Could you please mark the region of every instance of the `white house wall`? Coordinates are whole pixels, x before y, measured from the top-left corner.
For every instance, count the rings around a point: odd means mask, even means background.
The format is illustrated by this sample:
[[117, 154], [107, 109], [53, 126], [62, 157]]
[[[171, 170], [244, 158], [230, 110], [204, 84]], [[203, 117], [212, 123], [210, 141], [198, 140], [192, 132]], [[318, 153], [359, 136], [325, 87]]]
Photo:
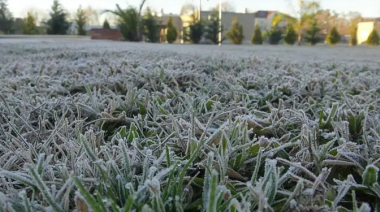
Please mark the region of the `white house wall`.
[[375, 23], [373, 22], [361, 22], [357, 24], [359, 25], [358, 26], [357, 33], [358, 44], [361, 44], [366, 42], [370, 34], [373, 30], [375, 26]]

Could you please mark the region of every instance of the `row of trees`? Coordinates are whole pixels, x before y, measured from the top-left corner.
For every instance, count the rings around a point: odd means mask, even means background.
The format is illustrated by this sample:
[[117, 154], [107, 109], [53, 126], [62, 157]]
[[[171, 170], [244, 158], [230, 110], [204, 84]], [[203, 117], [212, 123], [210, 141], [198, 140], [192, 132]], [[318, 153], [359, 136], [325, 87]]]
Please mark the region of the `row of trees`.
[[[68, 34], [71, 24], [74, 24], [76, 29], [76, 34], [81, 35], [86, 35], [85, 26], [89, 24], [95, 24], [93, 20], [98, 19], [98, 14], [94, 11], [90, 7], [85, 10], [79, 7], [76, 13], [71, 22], [69, 21], [70, 15], [62, 6], [58, 0], [55, 0], [49, 13], [49, 18], [41, 23], [45, 29], [47, 34], [60, 35]], [[12, 15], [7, 6], [7, 0], [0, 0], [0, 32], [7, 34], [11, 34], [16, 31], [20, 31], [20, 29], [16, 29], [16, 22]], [[23, 34], [36, 34], [40, 33], [37, 21], [37, 14], [32, 12], [28, 12], [26, 17], [22, 23], [21, 30]], [[106, 28], [110, 28], [109, 24], [107, 20], [105, 20], [104, 25]]]
[[[340, 30], [346, 30], [343, 26], [347, 24], [347, 20], [340, 18], [336, 15], [334, 16], [330, 16], [330, 11], [326, 10], [320, 10], [319, 4], [315, 2], [300, 1], [298, 16], [295, 18], [285, 14], [277, 14], [273, 19], [271, 29], [263, 33], [261, 31], [258, 25], [256, 25], [253, 36], [251, 39], [251, 44], [262, 44], [266, 39], [269, 44], [276, 45], [282, 40], [287, 44], [294, 45], [297, 41], [299, 46], [303, 40], [310, 45], [314, 45], [324, 40], [331, 45], [335, 45], [341, 41], [341, 35], [339, 32], [337, 25], [339, 24]], [[241, 44], [244, 38], [243, 26], [239, 23], [237, 18], [235, 18], [232, 23], [231, 27], [226, 34], [233, 44]], [[350, 36], [349, 44], [353, 46], [357, 45], [357, 24], [362, 18], [356, 14], [351, 17]], [[366, 44], [373, 45], [379, 45], [379, 36], [375, 30], [373, 30], [368, 39]], [[329, 31], [325, 33], [321, 33], [321, 30], [325, 31], [328, 23], [330, 27]], [[320, 17], [324, 17], [328, 16], [331, 18], [321, 21]], [[287, 27], [280, 27], [281, 23], [287, 24]], [[327, 34], [325, 38], [320, 37], [324, 34]], [[323, 29], [319, 26], [324, 24]], [[329, 20], [334, 18], [334, 21]]]
[[[134, 7], [130, 7], [126, 9], [122, 9], [119, 5], [116, 5], [116, 9], [104, 11], [104, 13], [111, 13], [117, 17], [120, 29], [125, 40], [132, 41], [141, 41], [144, 37], [146, 42], [159, 42], [160, 24], [157, 19], [153, 16], [152, 12], [148, 7], [146, 10], [142, 19], [141, 16], [141, 12], [146, 0], [142, 0], [140, 4], [139, 8]], [[67, 34], [70, 26], [73, 22], [75, 25], [77, 35], [86, 35], [85, 27], [89, 22], [89, 13], [80, 7], [79, 7], [71, 24], [69, 21], [69, 14], [64, 9], [58, 0], [55, 0], [50, 11], [48, 20], [44, 23], [46, 28], [46, 33], [53, 35], [62, 35]], [[24, 34], [38, 34], [37, 17], [29, 11], [24, 21], [23, 30]], [[173, 42], [176, 40], [178, 33], [172, 22], [172, 18], [169, 19], [168, 27], [167, 40]], [[6, 30], [2, 21], [1, 17], [0, 21], [2, 28], [0, 30], [6, 33], [11, 33], [11, 30]], [[110, 25], [106, 18], [103, 24], [103, 28], [110, 29]], [[0, 0], [0, 6], [6, 8], [5, 0]], [[174, 41], [172, 41], [173, 37], [175, 37]], [[2, 13], [0, 11], [0, 17]]]
[[[276, 26], [272, 26], [270, 30], [265, 33], [263, 33], [258, 25], [256, 25], [254, 31], [253, 35], [251, 39], [251, 43], [256, 45], [260, 45], [264, 43], [264, 39], [267, 39], [269, 44], [273, 45], [277, 45], [283, 39], [285, 44], [294, 45], [297, 41], [298, 36], [296, 31], [294, 28], [293, 24], [288, 24], [285, 30], [280, 29]], [[235, 18], [232, 23], [231, 28], [227, 32], [227, 38], [230, 39], [233, 44], [242, 44], [244, 37], [244, 33], [243, 26], [239, 23], [237, 18]], [[306, 34], [303, 38], [311, 45], [315, 45], [321, 40], [318, 36], [319, 29], [317, 25], [316, 21], [312, 21], [308, 30], [307, 28]], [[340, 35], [334, 26], [330, 31], [326, 40], [329, 44], [336, 45], [340, 40]]]
[[[219, 16], [217, 10], [214, 9], [211, 14], [209, 20], [205, 21], [205, 20], [199, 18], [196, 13], [192, 13], [192, 22], [189, 27], [185, 29], [184, 36], [184, 38], [183, 36], [185, 42], [189, 42], [195, 44], [197, 44], [201, 42], [202, 38], [204, 38], [206, 42], [208, 42], [212, 44], [219, 44], [219, 32], [223, 32], [224, 30], [223, 26], [220, 26], [219, 21], [220, 23]], [[222, 38], [222, 42], [224, 39], [226, 38]]]
[[[344, 26], [347, 24], [343, 19], [333, 15], [325, 22], [329, 22], [331, 18], [335, 20], [331, 22], [337, 25], [330, 25], [329, 31], [325, 33], [320, 32], [325, 31], [327, 24], [321, 21], [320, 18], [330, 14], [330, 12], [325, 10], [320, 10], [319, 4], [315, 2], [310, 2], [302, 1], [299, 11], [299, 16], [294, 18], [284, 14], [276, 15], [273, 20], [271, 29], [263, 33], [257, 24], [250, 42], [256, 44], [262, 44], [266, 39], [269, 44], [277, 45], [282, 40], [287, 44], [294, 45], [297, 41], [299, 45], [303, 41], [311, 45], [314, 45], [324, 40], [331, 45], [335, 45], [341, 41], [341, 35], [338, 30], [347, 31]], [[207, 21], [200, 19], [194, 11], [194, 7], [187, 6], [180, 11], [187, 9], [192, 11], [193, 22], [184, 32], [183, 40], [197, 45], [203, 39], [214, 44], [219, 44], [219, 32], [223, 30], [223, 26], [219, 27], [219, 20], [217, 10], [213, 12]], [[227, 38], [234, 44], [241, 44], [244, 39], [244, 31], [243, 27], [235, 17], [230, 28], [226, 33], [226, 38], [222, 38], [222, 41]], [[361, 18], [356, 14], [352, 14], [350, 32], [351, 37], [349, 42], [352, 46], [357, 45], [357, 24]], [[176, 40], [178, 34], [170, 18], [168, 25], [166, 40], [170, 43]], [[148, 16], [144, 16], [144, 20], [153, 23], [145, 27], [145, 30], [150, 29], [150, 32], [154, 31], [154, 17], [150, 15], [151, 11], [147, 11]], [[374, 30], [369, 37], [367, 43], [370, 45], [378, 45], [378, 34]], [[287, 23], [287, 27], [280, 27], [280, 23]], [[327, 34], [325, 38], [320, 37], [323, 34]], [[150, 39], [149, 42], [155, 42]]]
[[7, 34], [12, 32], [13, 28], [12, 27], [15, 20], [12, 14], [9, 10], [7, 6], [7, 0], [0, 0], [0, 31]]
[[[298, 17], [294, 18], [284, 14], [276, 15], [273, 20], [271, 29], [263, 33], [258, 25], [255, 27], [254, 34], [251, 39], [251, 43], [256, 44], [262, 44], [266, 39], [269, 44], [277, 44], [282, 40], [287, 44], [292, 45], [296, 43], [300, 44], [303, 40], [312, 45], [323, 40], [320, 36], [320, 31], [326, 30], [326, 26], [330, 28], [325, 41], [329, 44], [334, 45], [340, 41], [341, 37], [338, 31], [346, 31], [345, 26], [347, 23], [341, 18], [327, 10], [320, 10], [319, 4], [315, 2], [300, 1]], [[115, 10], [108, 10], [104, 12], [114, 14], [117, 18], [120, 29], [125, 40], [132, 41], [140, 41], [144, 39], [147, 42], [160, 42], [160, 36], [161, 24], [149, 8], [146, 9], [143, 17], [141, 19], [142, 9], [147, 0], [142, 0], [139, 7], [130, 7], [124, 10], [117, 4]], [[203, 38], [210, 43], [219, 44], [219, 32], [224, 31], [223, 26], [219, 26], [219, 21], [217, 9], [216, 7], [207, 21], [200, 19], [195, 11], [194, 6], [191, 7], [187, 6], [181, 10], [184, 14], [188, 9], [192, 10], [192, 16], [193, 20], [189, 27], [184, 31], [183, 40], [197, 45]], [[67, 33], [71, 24], [68, 20], [68, 14], [63, 8], [59, 1], [55, 0], [49, 14], [49, 18], [45, 23], [47, 34], [60, 35]], [[0, 0], [0, 31], [7, 33], [11, 33], [14, 20], [11, 13], [7, 8], [6, 0]], [[222, 38], [222, 41], [227, 38], [234, 44], [238, 44], [242, 43], [244, 36], [243, 28], [237, 18], [233, 20], [231, 28], [226, 32], [226, 38]], [[86, 11], [79, 7], [75, 15], [74, 21], [76, 28], [76, 33], [81, 36], [86, 34], [85, 27], [89, 22], [89, 15]], [[23, 30], [23, 34], [37, 34], [39, 30], [37, 26], [37, 17], [30, 11], [24, 21]], [[174, 42], [178, 36], [178, 32], [173, 23], [173, 19], [171, 17], [167, 24], [166, 41], [170, 43]], [[352, 14], [351, 25], [351, 36], [350, 45], [357, 45], [356, 30], [356, 25], [361, 19], [358, 14]], [[371, 45], [379, 45], [379, 36], [375, 30], [370, 35], [367, 43]], [[109, 29], [111, 27], [106, 19], [102, 27]], [[224, 4], [224, 10], [232, 10], [230, 5]], [[280, 27], [280, 23], [287, 22], [287, 27]]]
[[[160, 31], [162, 25], [166, 25], [166, 34], [165, 38], [168, 43], [172, 43], [176, 41], [179, 33], [178, 30], [173, 23], [173, 19], [171, 16], [167, 23], [161, 23], [158, 18], [153, 15], [152, 11], [148, 7], [144, 12], [142, 20], [140, 20], [141, 9], [144, 2], [143, 1], [139, 9], [134, 7], [130, 7], [126, 9], [122, 9], [118, 4], [116, 10], [111, 10], [105, 11], [111, 13], [117, 16], [119, 20], [119, 25], [124, 39], [128, 41], [140, 41], [144, 38], [146, 42], [150, 42], [154, 43], [160, 41]], [[192, 22], [188, 28], [184, 32], [183, 39], [187, 42], [198, 44], [204, 36], [209, 42], [216, 44], [219, 42], [218, 33], [220, 32], [218, 14], [215, 10], [208, 21], [201, 20], [194, 11], [192, 14]]]
[[[69, 15], [64, 9], [58, 0], [54, 0], [54, 2], [50, 14], [49, 12], [50, 17], [46, 24], [46, 30], [47, 34], [58, 35], [64, 35], [68, 33], [68, 30], [71, 24], [68, 20]], [[86, 35], [85, 26], [89, 24], [90, 17], [89, 13], [80, 7], [79, 7], [75, 15], [73, 23], [75, 24], [76, 34], [79, 35]], [[103, 24], [103, 28], [110, 29], [110, 26], [106, 18]], [[29, 24], [26, 22], [26, 26], [30, 25], [29, 29], [30, 28], [36, 27], [36, 24]]]
[[[298, 36], [293, 24], [288, 24], [285, 30], [280, 29], [276, 26], [272, 26], [272, 29], [265, 33], [263, 33], [258, 25], [255, 26], [254, 33], [251, 39], [251, 43], [257, 45], [263, 44], [265, 38], [267, 38], [269, 44], [273, 45], [277, 45], [282, 39], [286, 45], [294, 45], [297, 41]], [[239, 23], [237, 18], [235, 18], [232, 23], [231, 27], [226, 34], [228, 39], [230, 39], [233, 44], [242, 44], [244, 37], [244, 33], [243, 26]], [[317, 21], [314, 19], [310, 21], [309, 27], [306, 31], [304, 39], [309, 45], [315, 45], [319, 42], [323, 41], [319, 34], [320, 30]], [[325, 39], [326, 43], [330, 45], [334, 45], [338, 44], [341, 40], [342, 35], [338, 32], [337, 27], [333, 26], [329, 31]], [[378, 34], [376, 30], [373, 30], [369, 36], [366, 43], [372, 46], [376, 46], [380, 45], [380, 39]], [[357, 27], [353, 24], [351, 27], [350, 39], [349, 43], [352, 47], [358, 44], [357, 35]]]
[[[146, 9], [141, 20], [139, 15], [141, 12], [138, 8], [130, 7], [126, 9], [122, 9], [118, 4], [116, 10], [111, 10], [105, 11], [111, 13], [117, 16], [119, 20], [119, 25], [124, 39], [128, 41], [140, 41], [144, 38], [146, 42], [150, 42], [154, 43], [160, 41], [160, 31], [162, 25], [166, 25], [166, 34], [165, 38], [168, 43], [172, 43], [176, 41], [178, 37], [178, 30], [173, 23], [173, 19], [171, 16], [167, 23], [161, 23], [158, 18], [154, 16], [150, 8]], [[214, 11], [211, 16], [210, 20], [206, 21], [199, 19], [196, 13], [192, 13], [192, 22], [188, 28], [184, 32], [183, 39], [188, 42], [198, 44], [204, 36], [209, 42], [216, 44], [219, 42], [218, 35], [220, 31], [219, 26], [219, 21], [217, 11]], [[139, 8], [142, 8], [141, 4]]]

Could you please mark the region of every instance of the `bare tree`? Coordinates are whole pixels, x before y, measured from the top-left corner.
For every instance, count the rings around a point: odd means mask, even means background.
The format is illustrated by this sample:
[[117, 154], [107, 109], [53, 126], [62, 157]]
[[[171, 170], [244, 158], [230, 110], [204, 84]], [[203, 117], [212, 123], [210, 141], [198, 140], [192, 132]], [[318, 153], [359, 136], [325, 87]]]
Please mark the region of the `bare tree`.
[[337, 16], [329, 10], [320, 10], [316, 13], [315, 18], [322, 33], [327, 33], [329, 29], [330, 29], [335, 26], [336, 26], [337, 22]]
[[[228, 1], [223, 1], [221, 7], [222, 7], [222, 11], [227, 12], [232, 12], [236, 11], [236, 9], [233, 3], [232, 3]], [[217, 5], [217, 8], [219, 8], [219, 5]]]
[[22, 12], [25, 14], [26, 17], [28, 13], [31, 13], [36, 20], [37, 25], [40, 25], [44, 20], [48, 19], [49, 15], [46, 11], [33, 7], [31, 7]]
[[141, 41], [142, 37], [142, 33], [140, 32], [141, 26], [141, 21], [142, 23], [141, 18], [142, 10], [147, 0], [141, 0], [140, 6], [139, 6], [138, 21], [138, 37]]
[[298, 34], [298, 45], [301, 45], [302, 38], [303, 32], [307, 25], [310, 21], [311, 20], [315, 18], [315, 16], [320, 8], [320, 6], [319, 2], [315, 1], [299, 0], [298, 4], [297, 6], [293, 6], [291, 2], [292, 1], [288, 1], [294, 13], [296, 18], [294, 23], [291, 19], [289, 22], [293, 22]]
[[322, 32], [323, 33], [327, 33], [331, 28], [336, 27], [339, 33], [343, 35], [349, 35], [351, 31], [351, 25], [357, 25], [362, 19], [360, 13], [354, 12], [344, 13], [340, 13], [340, 14], [336, 12], [328, 10], [320, 10], [316, 13], [315, 18], [317, 21], [318, 25]]
[[116, 26], [118, 21], [118, 17], [115, 15], [111, 13], [106, 13], [108, 14], [104, 14], [104, 19], [106, 19], [109, 23], [111, 26]]
[[37, 26], [38, 25], [42, 25], [48, 20], [49, 16], [48, 12], [47, 12], [44, 10], [43, 10], [36, 8], [30, 8], [29, 12], [30, 11], [32, 11], [34, 15], [36, 15]]
[[[236, 9], [233, 3], [232, 3], [228, 1], [225, 1], [221, 3], [223, 5], [221, 5], [223, 13], [224, 12], [235, 12], [236, 10]], [[218, 3], [215, 7], [211, 8], [211, 10], [215, 10], [219, 11], [219, 5]]]
[[89, 6], [85, 9], [86, 16], [88, 20], [87, 22], [88, 22], [87, 24], [89, 25], [96, 26], [100, 25], [100, 16], [101, 12], [92, 8], [93, 7]]
[[363, 20], [363, 19], [362, 15], [358, 12], [353, 12], [351, 11], [346, 14], [346, 18], [353, 24], [357, 26], [359, 22]]
[[334, 23], [338, 31], [341, 35], [349, 35], [351, 31], [351, 22], [350, 18], [348, 18], [347, 14], [343, 13], [337, 14], [339, 13], [333, 13], [333, 17]]
[[197, 8], [194, 4], [190, 3], [188, 3], [184, 5], [181, 8], [180, 15], [185, 15], [190, 14], [195, 12]]

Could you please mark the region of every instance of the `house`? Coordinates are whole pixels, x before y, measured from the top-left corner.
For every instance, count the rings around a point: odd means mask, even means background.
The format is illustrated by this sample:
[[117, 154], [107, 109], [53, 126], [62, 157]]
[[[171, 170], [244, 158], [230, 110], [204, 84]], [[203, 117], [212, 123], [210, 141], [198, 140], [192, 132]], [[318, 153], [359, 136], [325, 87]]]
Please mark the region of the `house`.
[[[243, 43], [250, 43], [251, 39], [253, 35], [256, 24], [258, 25], [263, 32], [271, 29], [272, 25], [272, 22], [276, 15], [281, 13], [274, 11], [266, 11], [260, 10], [253, 13], [249, 12], [246, 8], [242, 13], [234, 12], [222, 12], [222, 25], [224, 29], [222, 37], [226, 37], [226, 32], [231, 26], [234, 17], [238, 18], [239, 23], [243, 25], [244, 33], [244, 37]], [[195, 17], [199, 18], [199, 13], [202, 20], [210, 20], [211, 16], [214, 11], [202, 11], [200, 12], [198, 11], [193, 14], [181, 16], [183, 24], [183, 29], [186, 30], [186, 28], [192, 24], [194, 14], [196, 14]], [[281, 27], [286, 27], [287, 24], [285, 20], [278, 25]], [[222, 42], [225, 43], [230, 43], [229, 39]]]
[[357, 33], [358, 45], [362, 44], [366, 42], [370, 34], [373, 30], [377, 30], [378, 33], [380, 33], [380, 18], [376, 18], [374, 19], [367, 19], [363, 22], [359, 22], [358, 24]]
[[[231, 27], [233, 19], [237, 17], [240, 24], [242, 24], [244, 31], [244, 38], [243, 43], [250, 43], [254, 31], [255, 15], [254, 13], [249, 13], [246, 11], [242, 12], [244, 13], [230, 12], [222, 12], [222, 20], [221, 20], [224, 30], [222, 34], [222, 37], [226, 37], [226, 33], [229, 28]], [[185, 15], [181, 16], [181, 18], [183, 22], [183, 28], [185, 31], [187, 27], [190, 26], [193, 21], [193, 17], [190, 13], [190, 15]], [[206, 20], [210, 20], [214, 11], [201, 11], [200, 14], [201, 19]], [[230, 40], [226, 40], [222, 43], [230, 43]], [[195, 13], [199, 15], [199, 11]]]
[[[257, 24], [260, 28], [263, 31], [267, 31], [271, 29], [273, 24], [273, 22], [276, 16], [281, 15], [288, 18], [289, 19], [294, 19], [294, 18], [286, 14], [276, 11], [268, 11], [260, 10], [255, 12], [255, 25]], [[280, 19], [282, 20], [276, 25], [281, 28], [286, 28], [288, 24], [288, 20], [284, 19]]]
[[277, 13], [276, 11], [266, 11], [260, 10], [255, 12], [255, 25], [258, 25], [262, 31], [270, 30], [272, 26], [272, 23], [273, 19]]

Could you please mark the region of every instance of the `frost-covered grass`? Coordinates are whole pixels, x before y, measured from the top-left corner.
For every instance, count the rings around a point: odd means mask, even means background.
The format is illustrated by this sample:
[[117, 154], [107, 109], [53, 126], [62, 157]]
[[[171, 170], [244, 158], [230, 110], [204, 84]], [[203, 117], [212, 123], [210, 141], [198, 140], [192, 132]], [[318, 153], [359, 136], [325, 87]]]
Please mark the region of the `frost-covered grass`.
[[10, 40], [0, 42], [0, 211], [79, 211], [219, 211], [374, 211], [379, 208], [380, 188], [378, 176], [380, 156], [380, 104], [379, 62], [380, 53], [377, 49], [367, 48], [290, 47], [214, 46], [162, 45], [134, 44], [114, 42], [64, 41], [42, 41], [18, 42]]

